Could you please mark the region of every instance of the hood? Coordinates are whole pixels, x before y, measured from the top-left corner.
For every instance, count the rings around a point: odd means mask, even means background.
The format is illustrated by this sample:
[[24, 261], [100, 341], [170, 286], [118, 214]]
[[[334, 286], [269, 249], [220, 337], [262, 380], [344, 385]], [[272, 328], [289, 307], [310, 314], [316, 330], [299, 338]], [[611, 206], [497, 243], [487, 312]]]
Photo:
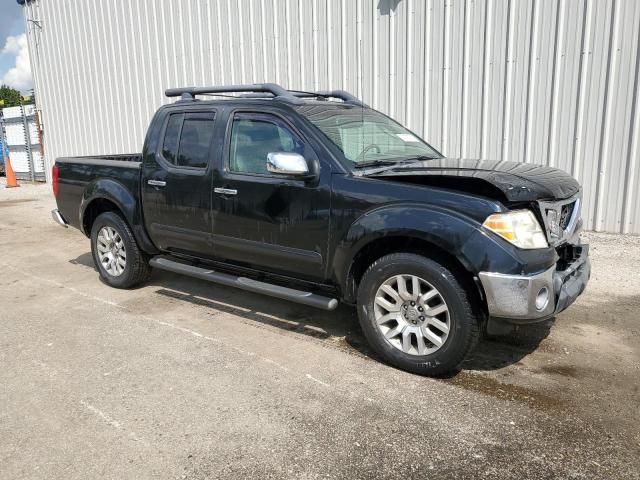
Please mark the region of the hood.
[[535, 164], [482, 160], [441, 158], [413, 163], [371, 173], [363, 172], [363, 175], [388, 180], [450, 188], [467, 192], [505, 199], [510, 202], [525, 202], [541, 200], [558, 200], [570, 197], [579, 192], [580, 184], [571, 176], [562, 170]]

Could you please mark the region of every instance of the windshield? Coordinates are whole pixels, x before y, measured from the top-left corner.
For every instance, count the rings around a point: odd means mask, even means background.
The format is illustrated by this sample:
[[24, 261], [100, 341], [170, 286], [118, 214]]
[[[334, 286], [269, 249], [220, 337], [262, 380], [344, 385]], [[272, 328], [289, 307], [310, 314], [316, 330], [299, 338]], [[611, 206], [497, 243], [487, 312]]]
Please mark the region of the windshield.
[[328, 105], [308, 104], [300, 107], [299, 111], [328, 137], [343, 153], [347, 160], [351, 162], [353, 167], [388, 163], [411, 159], [419, 159], [440, 158], [441, 156], [436, 150], [402, 126], [388, 117], [374, 110], [367, 108], [339, 105]]

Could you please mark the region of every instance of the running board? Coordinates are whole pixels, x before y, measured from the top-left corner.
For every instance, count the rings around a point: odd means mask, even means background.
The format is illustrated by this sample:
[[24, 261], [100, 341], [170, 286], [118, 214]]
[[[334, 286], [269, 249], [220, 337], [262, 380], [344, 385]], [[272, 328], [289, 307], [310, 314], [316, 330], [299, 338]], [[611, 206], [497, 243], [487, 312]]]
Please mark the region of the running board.
[[315, 294], [258, 281], [243, 277], [239, 277], [205, 268], [194, 266], [179, 262], [163, 256], [159, 256], [151, 259], [149, 263], [152, 267], [173, 272], [228, 286], [237, 288], [255, 293], [259, 293], [326, 310], [334, 310], [338, 305], [337, 299], [328, 298]]

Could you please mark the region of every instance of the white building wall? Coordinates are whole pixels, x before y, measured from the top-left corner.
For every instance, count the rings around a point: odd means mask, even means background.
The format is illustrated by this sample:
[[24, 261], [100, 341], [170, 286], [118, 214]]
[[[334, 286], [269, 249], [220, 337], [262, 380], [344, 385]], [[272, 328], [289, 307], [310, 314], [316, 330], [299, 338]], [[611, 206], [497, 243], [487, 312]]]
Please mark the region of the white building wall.
[[292, 89], [346, 89], [413, 129], [448, 156], [513, 160], [557, 166], [576, 176], [584, 186], [584, 218], [588, 229], [640, 233], [639, 150], [640, 133], [639, 82], [640, 2], [632, 0], [32, 0], [25, 8], [37, 97], [44, 121], [47, 171], [56, 156], [139, 152], [148, 121], [158, 106], [169, 101], [163, 94], [164, 88], [182, 86], [274, 81]]

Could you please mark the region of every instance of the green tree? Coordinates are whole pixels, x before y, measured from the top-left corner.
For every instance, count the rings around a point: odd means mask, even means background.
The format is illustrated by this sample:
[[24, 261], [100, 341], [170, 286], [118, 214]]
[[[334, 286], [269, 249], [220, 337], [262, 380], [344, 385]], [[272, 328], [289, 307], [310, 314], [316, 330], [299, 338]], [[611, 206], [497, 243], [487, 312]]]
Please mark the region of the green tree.
[[[2, 85], [0, 88], [0, 108], [16, 106], [20, 105], [21, 93], [17, 90], [6, 85]], [[31, 103], [31, 101], [23, 101], [24, 104]], [[4, 106], [2, 104], [4, 100]]]
[[2, 85], [0, 88], [0, 104], [3, 99], [4, 103], [4, 107], [16, 106], [20, 104], [21, 95], [19, 91], [10, 87], [6, 85]]

